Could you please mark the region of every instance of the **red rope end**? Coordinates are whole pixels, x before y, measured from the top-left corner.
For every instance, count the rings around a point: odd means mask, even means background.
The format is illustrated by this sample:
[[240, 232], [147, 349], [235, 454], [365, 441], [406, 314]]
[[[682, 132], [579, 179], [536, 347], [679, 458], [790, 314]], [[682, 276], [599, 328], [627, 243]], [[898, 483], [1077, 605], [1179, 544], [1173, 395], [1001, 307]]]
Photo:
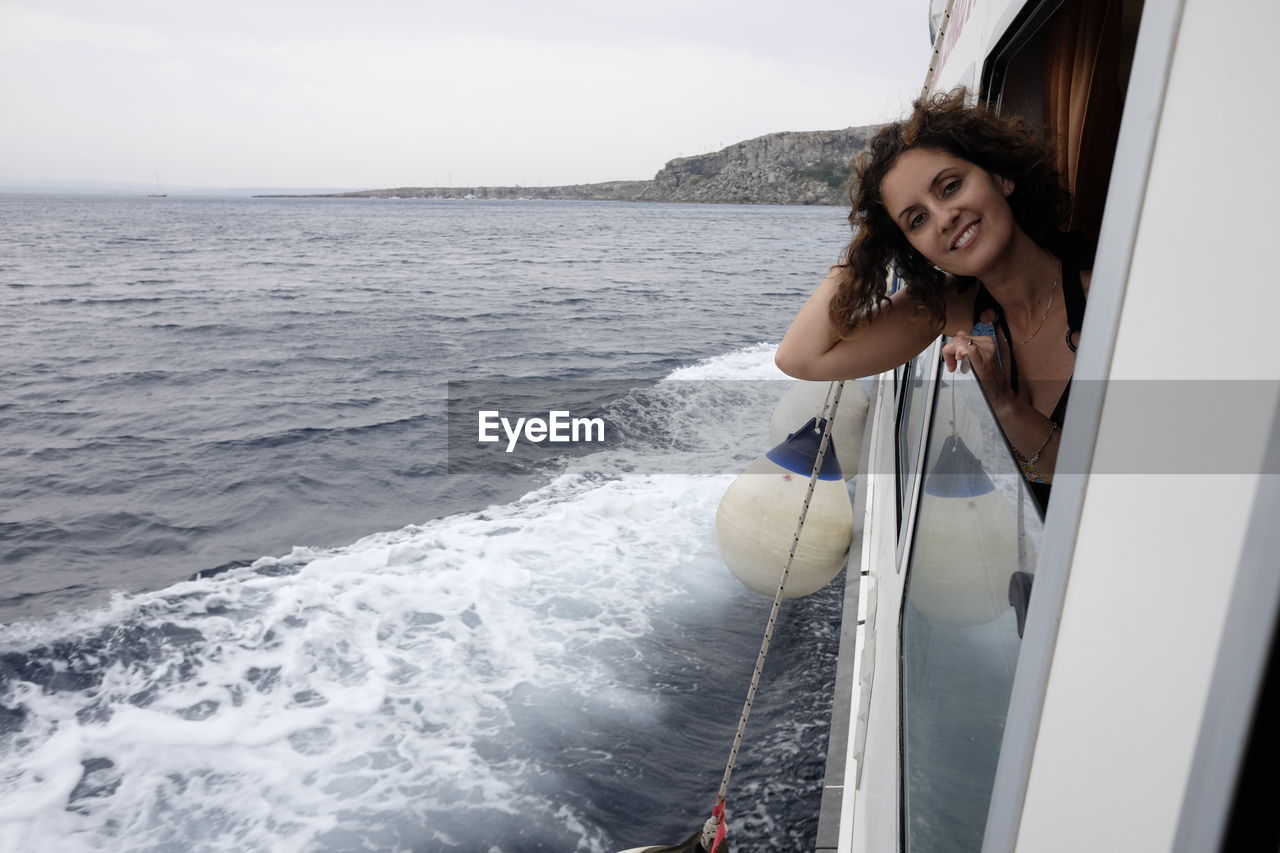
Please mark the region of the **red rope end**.
[[716, 833], [711, 848], [707, 853], [717, 853], [721, 843], [727, 834], [726, 812], [725, 803], [721, 802], [713, 809], [713, 817], [717, 819], [718, 823]]

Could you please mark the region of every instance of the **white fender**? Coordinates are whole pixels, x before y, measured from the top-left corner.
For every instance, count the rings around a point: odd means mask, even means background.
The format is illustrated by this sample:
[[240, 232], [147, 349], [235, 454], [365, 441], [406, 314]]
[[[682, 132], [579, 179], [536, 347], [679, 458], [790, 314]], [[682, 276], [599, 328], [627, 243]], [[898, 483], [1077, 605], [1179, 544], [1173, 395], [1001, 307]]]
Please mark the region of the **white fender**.
[[[735, 576], [751, 589], [772, 597], [776, 591], [792, 543], [810, 478], [785, 469], [762, 456], [731, 484], [721, 500], [716, 517], [717, 539], [722, 560]], [[808, 595], [829, 583], [842, 569], [853, 537], [853, 511], [846, 484], [842, 479], [818, 480], [785, 589], [785, 598]]]

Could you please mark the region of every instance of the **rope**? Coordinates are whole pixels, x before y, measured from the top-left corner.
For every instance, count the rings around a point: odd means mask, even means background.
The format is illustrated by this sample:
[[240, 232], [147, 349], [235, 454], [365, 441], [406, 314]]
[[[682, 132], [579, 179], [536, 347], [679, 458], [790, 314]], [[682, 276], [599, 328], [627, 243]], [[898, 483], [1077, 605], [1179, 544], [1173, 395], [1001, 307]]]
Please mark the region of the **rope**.
[[937, 69], [936, 65], [938, 61], [952, 15], [955, 0], [948, 0], [946, 8], [936, 36], [930, 62], [920, 97], [923, 98], [927, 96], [932, 85]]
[[832, 427], [845, 381], [830, 383], [822, 412], [822, 436], [787, 559], [784, 565], [742, 711], [712, 815], [703, 827], [702, 847], [710, 853], [714, 853], [727, 832], [723, 819], [728, 789], [767, 656], [783, 597], [785, 588], [825, 455], [829, 447]]

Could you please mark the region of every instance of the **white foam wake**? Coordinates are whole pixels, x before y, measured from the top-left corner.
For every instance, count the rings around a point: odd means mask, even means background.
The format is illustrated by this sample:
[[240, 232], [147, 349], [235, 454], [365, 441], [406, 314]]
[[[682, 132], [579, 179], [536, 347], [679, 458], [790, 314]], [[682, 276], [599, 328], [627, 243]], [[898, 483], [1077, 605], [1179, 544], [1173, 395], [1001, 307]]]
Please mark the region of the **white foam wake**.
[[[16, 850], [57, 842], [60, 850], [95, 849], [102, 837], [127, 838], [130, 846], [145, 848], [181, 839], [194, 849], [233, 845], [238, 849], [302, 850], [341, 830], [361, 834], [382, 823], [393, 837], [417, 815], [429, 826], [461, 804], [545, 812], [565, 804], [527, 801], [519, 782], [539, 770], [491, 753], [511, 728], [511, 704], [526, 686], [573, 695], [599, 715], [625, 715], [642, 727], [653, 702], [613, 676], [608, 664], [648, 628], [651, 613], [695, 600], [704, 608], [733, 587], [714, 556], [708, 511], [726, 484], [713, 478], [649, 477], [599, 484], [558, 481], [512, 505], [366, 539], [333, 553], [314, 554], [300, 548], [283, 560], [260, 559], [255, 570], [300, 564], [297, 573], [265, 577], [246, 570], [134, 598], [130, 622], [149, 631], [182, 630], [159, 659], [110, 665], [90, 690], [48, 693], [25, 681], [12, 684], [3, 704], [27, 711], [27, 723], [0, 776], [0, 837]], [[578, 849], [603, 849], [588, 836]]]
[[[613, 719], [660, 740], [657, 700], [628, 678], [627, 665], [656, 617], [696, 620], [740, 592], [714, 552], [714, 510], [731, 476], [641, 475], [607, 478], [591, 472], [589, 459], [514, 503], [368, 537], [345, 548], [260, 559], [253, 567], [143, 595], [120, 596], [104, 611], [0, 633], [0, 653], [27, 658], [24, 675], [8, 680], [0, 704], [23, 714], [20, 729], [0, 741], [0, 850], [98, 851], [102, 849], [266, 850], [451, 848], [502, 850], [502, 814], [525, 827], [538, 815], [547, 849], [605, 851], [608, 837], [550, 775], [521, 726], [547, 697], [592, 719]], [[768, 372], [773, 350], [762, 344], [683, 369], [689, 379]], [[64, 689], [36, 675], [58, 669], [85, 673], [85, 683]], [[477, 815], [493, 835], [476, 837]]]
[[791, 379], [775, 366], [774, 358], [778, 345], [761, 342], [732, 352], [708, 358], [691, 365], [675, 369], [665, 378], [676, 380], [785, 380]]

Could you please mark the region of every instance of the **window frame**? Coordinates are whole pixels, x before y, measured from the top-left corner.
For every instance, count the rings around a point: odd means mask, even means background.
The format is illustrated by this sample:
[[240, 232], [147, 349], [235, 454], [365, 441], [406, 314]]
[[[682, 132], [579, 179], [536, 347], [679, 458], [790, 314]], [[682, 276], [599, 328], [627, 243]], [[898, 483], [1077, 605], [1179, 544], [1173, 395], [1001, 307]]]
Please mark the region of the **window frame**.
[[[1160, 3], [1149, 0], [1143, 6], [1136, 47], [1116, 147], [1081, 343], [1074, 376], [1088, 381], [1075, 384], [1062, 436], [1057, 465], [1060, 471], [1089, 472], [1102, 409], [1104, 387], [1118, 333], [1128, 271], [1133, 254], [1183, 7], [1183, 0]], [[1083, 508], [1087, 476], [1055, 476], [1053, 499], [1047, 513], [1034, 598], [1017, 666], [988, 818], [982, 853], [1014, 853], [1060, 618], [1065, 603], [1067, 582]]]

